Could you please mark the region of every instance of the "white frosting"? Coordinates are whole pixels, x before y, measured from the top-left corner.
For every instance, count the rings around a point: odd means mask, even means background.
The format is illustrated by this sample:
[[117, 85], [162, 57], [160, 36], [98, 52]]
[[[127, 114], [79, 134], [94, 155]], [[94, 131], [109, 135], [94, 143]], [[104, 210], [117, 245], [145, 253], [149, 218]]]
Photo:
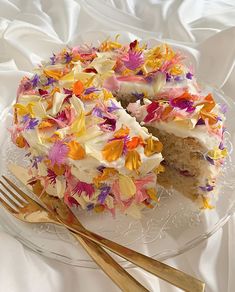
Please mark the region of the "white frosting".
[[191, 137], [196, 138], [205, 148], [209, 150], [215, 148], [213, 147], [218, 147], [218, 146], [220, 142], [220, 138], [214, 135], [209, 135], [205, 125], [196, 126], [196, 127], [192, 129], [188, 129], [179, 125], [178, 123], [173, 121], [169, 122], [164, 122], [160, 121], [162, 122], [157, 122], [151, 123], [151, 127], [152, 126], [160, 130], [166, 131], [166, 132], [174, 134], [176, 136], [184, 138]]
[[150, 98], [154, 96], [154, 95], [159, 92], [163, 90], [160, 89], [168, 90], [171, 88], [187, 88], [190, 93], [192, 94], [196, 94], [198, 93], [196, 88], [195, 83], [193, 80], [187, 79], [188, 80], [183, 80], [178, 82], [174, 81], [167, 82], [163, 83], [163, 87], [160, 88], [151, 83], [122, 81], [119, 81], [119, 87], [120, 85], [119, 91], [120, 95], [125, 94], [139, 93], [144, 93]]

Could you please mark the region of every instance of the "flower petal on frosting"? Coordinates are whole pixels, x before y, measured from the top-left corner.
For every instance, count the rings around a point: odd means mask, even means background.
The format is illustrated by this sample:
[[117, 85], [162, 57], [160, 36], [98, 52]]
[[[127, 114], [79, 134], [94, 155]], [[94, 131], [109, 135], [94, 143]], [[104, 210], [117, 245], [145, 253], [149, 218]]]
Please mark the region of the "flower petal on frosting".
[[128, 151], [126, 156], [125, 163], [125, 167], [130, 170], [135, 170], [139, 169], [139, 168], [141, 165], [141, 158], [139, 153], [135, 150], [130, 150], [132, 151]]
[[81, 145], [81, 144], [75, 141], [72, 141], [67, 144], [69, 148], [68, 157], [69, 157], [74, 160], [79, 160], [83, 159], [86, 155], [84, 148]]
[[108, 142], [105, 146], [102, 151], [102, 156], [103, 154], [104, 159], [110, 162], [115, 161], [119, 158], [121, 157], [123, 151], [124, 145], [124, 141], [122, 140], [113, 140], [109, 142]]
[[144, 154], [148, 157], [154, 154], [155, 153], [160, 153], [162, 151], [163, 147], [162, 143], [161, 142], [157, 140], [153, 140], [152, 137], [150, 137], [146, 140], [145, 141], [146, 143], [144, 149]]
[[136, 148], [140, 145], [144, 145], [142, 144], [144, 143], [142, 138], [137, 136], [135, 136], [130, 139], [132, 140], [127, 141], [126, 144], [128, 150], [132, 150]]
[[82, 82], [80, 81], [76, 81], [73, 85], [73, 93], [77, 96], [79, 96], [84, 90], [84, 86]]
[[114, 133], [114, 137], [117, 138], [122, 138], [128, 135], [129, 135], [130, 129], [128, 127], [124, 126], [121, 127], [121, 128]]
[[132, 179], [129, 177], [125, 175], [120, 174], [119, 176], [119, 180], [120, 196], [121, 200], [126, 200], [134, 196], [136, 192], [136, 187]]

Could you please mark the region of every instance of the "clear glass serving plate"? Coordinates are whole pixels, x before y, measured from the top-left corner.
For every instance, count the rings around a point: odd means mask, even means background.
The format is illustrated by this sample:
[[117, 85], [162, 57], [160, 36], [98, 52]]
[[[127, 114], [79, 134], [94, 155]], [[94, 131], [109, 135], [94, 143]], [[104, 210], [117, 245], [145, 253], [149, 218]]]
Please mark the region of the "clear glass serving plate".
[[[211, 210], [201, 210], [191, 201], [175, 191], [166, 191], [162, 188], [159, 193], [160, 199], [159, 204], [152, 210], [147, 209], [143, 211], [143, 215], [141, 220], [136, 220], [121, 214], [117, 214], [115, 219], [108, 213], [97, 214], [81, 211], [77, 212], [79, 218], [84, 225], [89, 229], [103, 236], [135, 250], [160, 260], [166, 259], [182, 253], [194, 247], [201, 242], [209, 237], [225, 224], [235, 209], [235, 156], [232, 145], [235, 141], [235, 103], [226, 97], [218, 90], [213, 89], [207, 86], [209, 90], [213, 93], [217, 101], [226, 104], [228, 108], [226, 126], [227, 130], [226, 135], [226, 143], [230, 153], [218, 181], [219, 195], [214, 199], [213, 204], [215, 208]], [[72, 265], [83, 267], [98, 268], [83, 250], [69, 232], [64, 228], [48, 224], [28, 224], [18, 221], [7, 213], [4, 209], [0, 208], [0, 215], [1, 225], [11, 234], [27, 246], [36, 252], [63, 262]], [[8, 163], [16, 163], [23, 166], [27, 166], [27, 160], [24, 156], [23, 152], [11, 143], [8, 130], [12, 121], [12, 112], [10, 109], [2, 114], [1, 123], [0, 146], [0, 172], [6, 174], [11, 175], [7, 169]], [[117, 260], [125, 267], [127, 268], [132, 265], [117, 256]]]

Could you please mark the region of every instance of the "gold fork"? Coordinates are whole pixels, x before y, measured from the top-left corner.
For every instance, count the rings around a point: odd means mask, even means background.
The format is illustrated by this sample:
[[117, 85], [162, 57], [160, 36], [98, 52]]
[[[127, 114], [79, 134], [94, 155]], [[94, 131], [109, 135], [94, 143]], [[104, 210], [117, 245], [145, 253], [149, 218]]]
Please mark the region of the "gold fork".
[[[4, 188], [6, 190], [0, 189], [0, 192], [6, 200], [3, 200], [0, 196], [0, 201], [3, 207], [9, 211], [15, 217], [20, 220], [29, 223], [53, 223], [59, 225], [64, 225], [50, 212], [49, 212], [33, 200], [27, 195], [19, 189], [17, 189], [18, 196], [12, 191], [8, 187], [4, 182], [0, 180], [0, 183]], [[136, 291], [140, 292], [149, 291], [137, 281], [110, 256], [102, 247], [95, 243], [77, 234], [72, 232], [73, 236], [78, 240], [81, 245], [87, 252], [91, 257], [100, 267], [122, 291], [127, 291], [129, 292]], [[16, 186], [11, 183], [8, 179], [4, 177], [4, 178], [16, 191]], [[12, 198], [7, 194], [9, 193], [12, 197]]]
[[[77, 224], [78, 220], [76, 218], [76, 222], [68, 222], [68, 218], [72, 219], [71, 218], [71, 212], [63, 202], [57, 198], [49, 196], [45, 193], [40, 196], [40, 199], [54, 215], [61, 222], [69, 229], [74, 232], [76, 232], [85, 237], [99, 244], [113, 252], [138, 266], [172, 284], [186, 291], [191, 291], [189, 292], [198, 291], [204, 291], [205, 284], [197, 279], [163, 263], [159, 262], [144, 255], [127, 248], [87, 230], [79, 224]], [[39, 184], [35, 184], [34, 189], [34, 193], [41, 194], [42, 190]], [[23, 192], [9, 180], [5, 178], [12, 187], [20, 194]], [[22, 177], [18, 176], [21, 180], [22, 180]]]

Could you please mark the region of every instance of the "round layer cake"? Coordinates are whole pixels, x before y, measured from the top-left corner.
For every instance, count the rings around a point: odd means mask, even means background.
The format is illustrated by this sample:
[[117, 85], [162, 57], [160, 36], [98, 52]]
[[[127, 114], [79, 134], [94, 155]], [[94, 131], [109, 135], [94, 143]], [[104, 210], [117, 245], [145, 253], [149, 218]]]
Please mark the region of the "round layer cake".
[[[33, 184], [39, 180], [47, 193], [52, 196], [57, 196], [62, 199], [70, 206], [79, 206], [84, 209], [99, 212], [108, 210], [114, 215], [116, 209], [136, 217], [140, 217], [140, 210], [145, 206], [152, 208], [158, 200], [156, 182], [158, 176], [159, 183], [166, 187], [172, 186], [193, 198], [200, 198], [205, 207], [209, 207], [208, 196], [214, 189], [215, 181], [227, 152], [223, 144], [224, 123], [223, 106], [216, 103], [210, 93], [204, 93], [197, 84], [193, 72], [185, 65], [184, 58], [179, 52], [175, 52], [165, 44], [149, 49], [146, 44], [140, 45], [136, 40], [125, 46], [115, 41], [106, 40], [98, 47], [84, 45], [73, 48], [67, 48], [51, 57], [49, 62], [44, 62], [34, 70], [32, 77], [24, 77], [20, 84], [14, 109], [14, 124], [11, 131], [12, 140], [17, 146], [26, 150], [30, 165], [29, 172], [32, 178], [29, 183]], [[165, 168], [159, 163], [164, 159]]]

